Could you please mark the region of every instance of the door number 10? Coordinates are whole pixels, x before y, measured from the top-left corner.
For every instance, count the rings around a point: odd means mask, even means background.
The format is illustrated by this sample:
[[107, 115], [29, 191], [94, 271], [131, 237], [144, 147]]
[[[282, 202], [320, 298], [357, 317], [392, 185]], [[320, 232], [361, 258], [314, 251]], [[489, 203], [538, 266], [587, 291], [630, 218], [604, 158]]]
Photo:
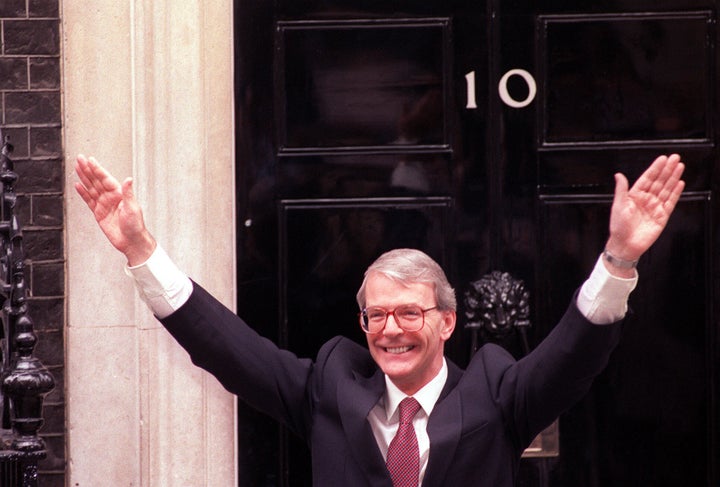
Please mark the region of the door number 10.
[[[506, 105], [515, 108], [522, 108], [530, 104], [536, 95], [537, 89], [536, 83], [533, 77], [528, 71], [521, 69], [513, 69], [508, 71], [503, 75], [498, 84], [498, 92], [501, 99]], [[507, 87], [508, 80], [513, 76], [520, 76], [526, 82], [528, 89], [528, 96], [523, 100], [515, 100], [509, 93]], [[471, 71], [465, 75], [467, 90], [467, 100], [466, 109], [476, 109], [477, 107], [475, 94], [476, 90], [475, 83], [475, 71]]]

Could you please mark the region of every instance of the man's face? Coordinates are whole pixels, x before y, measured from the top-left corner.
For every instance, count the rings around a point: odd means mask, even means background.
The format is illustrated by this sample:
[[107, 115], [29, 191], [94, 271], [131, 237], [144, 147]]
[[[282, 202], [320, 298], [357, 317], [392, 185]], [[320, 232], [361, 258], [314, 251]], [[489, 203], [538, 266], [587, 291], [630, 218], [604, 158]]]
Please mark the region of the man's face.
[[[456, 313], [452, 311], [441, 311], [434, 309], [425, 313], [425, 324], [419, 331], [408, 332], [399, 327], [392, 314], [388, 314], [386, 326], [381, 333], [367, 335], [368, 346], [371, 354], [378, 365], [399, 388], [408, 395], [413, 394], [433, 378], [441, 369], [445, 341], [449, 340], [455, 325]], [[390, 312], [400, 305], [410, 304], [419, 305], [423, 310], [437, 306], [433, 287], [426, 283], [403, 284], [378, 273], [371, 273], [368, 278], [365, 291], [366, 307], [381, 307]]]

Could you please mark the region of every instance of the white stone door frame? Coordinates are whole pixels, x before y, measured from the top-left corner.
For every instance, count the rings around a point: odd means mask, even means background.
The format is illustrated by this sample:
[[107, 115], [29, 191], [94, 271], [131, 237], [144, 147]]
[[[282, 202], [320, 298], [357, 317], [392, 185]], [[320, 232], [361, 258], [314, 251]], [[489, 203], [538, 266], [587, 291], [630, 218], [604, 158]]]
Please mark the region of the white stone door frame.
[[73, 188], [75, 155], [81, 153], [95, 156], [119, 178], [134, 176], [136, 194], [142, 203], [149, 228], [180, 267], [233, 309], [235, 301], [234, 113], [233, 90], [233, 17], [231, 0], [128, 0], [70, 0], [62, 2], [64, 137], [66, 160], [66, 215], [67, 283], [66, 373], [68, 485], [207, 486], [236, 486], [236, 456], [235, 400], [212, 377], [196, 368], [146, 309], [123, 271], [124, 260], [106, 241]]

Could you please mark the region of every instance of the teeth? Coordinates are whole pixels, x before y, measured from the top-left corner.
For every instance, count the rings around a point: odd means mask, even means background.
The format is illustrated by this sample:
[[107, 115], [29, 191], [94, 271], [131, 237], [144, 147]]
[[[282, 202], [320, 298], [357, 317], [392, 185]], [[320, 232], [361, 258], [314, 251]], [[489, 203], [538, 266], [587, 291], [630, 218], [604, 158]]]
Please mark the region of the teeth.
[[414, 347], [408, 346], [403, 346], [405, 347], [400, 347], [386, 348], [387, 353], [397, 354], [406, 352], [412, 349]]

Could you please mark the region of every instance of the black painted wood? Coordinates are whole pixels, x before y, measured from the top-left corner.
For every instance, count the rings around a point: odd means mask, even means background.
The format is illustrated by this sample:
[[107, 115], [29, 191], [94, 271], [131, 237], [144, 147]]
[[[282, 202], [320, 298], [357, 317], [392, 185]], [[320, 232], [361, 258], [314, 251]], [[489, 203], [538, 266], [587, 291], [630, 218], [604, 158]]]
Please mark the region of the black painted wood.
[[[604, 244], [616, 170], [634, 180], [658, 153], [680, 152], [687, 162], [687, 190], [664, 235], [640, 262], [640, 284], [631, 297], [632, 312], [620, 347], [588, 396], [560, 418], [560, 457], [522, 461], [519, 486], [716, 486], [719, 480], [716, 464], [720, 428], [718, 320], [713, 302], [718, 301], [717, 236], [717, 1], [638, 0], [587, 5], [558, 1], [345, 1], [236, 0], [237, 197], [238, 225], [238, 310], [263, 334], [301, 355], [313, 356], [323, 339], [341, 332], [363, 342], [355, 320], [354, 296], [366, 265], [384, 249], [405, 244], [425, 249], [442, 263], [460, 295], [472, 281], [493, 270], [507, 271], [527, 284], [531, 298], [531, 346], [545, 337], [594, 263]], [[310, 485], [308, 449], [260, 414], [239, 406], [240, 485]], [[448, 346], [448, 355], [462, 367], [471, 354], [470, 333], [459, 327]], [[507, 78], [505, 102], [498, 91], [502, 77], [514, 69], [524, 70]], [[537, 91], [524, 107], [507, 105], [530, 98], [533, 83]]]

